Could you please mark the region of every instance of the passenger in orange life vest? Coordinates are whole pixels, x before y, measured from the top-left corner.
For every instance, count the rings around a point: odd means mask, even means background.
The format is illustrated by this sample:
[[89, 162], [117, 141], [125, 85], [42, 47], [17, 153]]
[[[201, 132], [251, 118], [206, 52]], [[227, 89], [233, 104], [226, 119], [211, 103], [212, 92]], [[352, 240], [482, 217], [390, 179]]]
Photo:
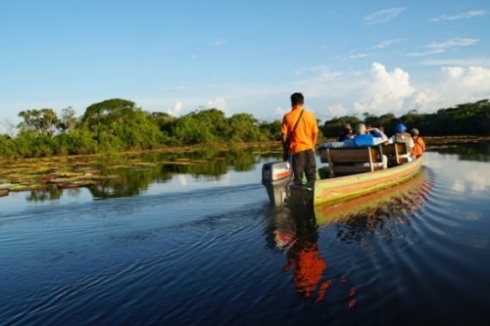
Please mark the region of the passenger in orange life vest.
[[408, 161], [412, 160], [411, 154], [410, 156], [411, 151], [414, 146], [414, 142], [411, 136], [408, 132], [406, 132], [407, 128], [406, 127], [403, 123], [398, 123], [395, 128], [396, 133], [391, 137], [388, 139], [388, 143], [405, 143], [407, 147], [409, 154], [404, 155], [400, 155], [400, 157], [406, 157]]
[[421, 157], [424, 151], [425, 151], [426, 147], [424, 140], [419, 136], [419, 130], [415, 128], [414, 128], [410, 130], [410, 133], [414, 143], [414, 147], [412, 149], [412, 156], [415, 158]]

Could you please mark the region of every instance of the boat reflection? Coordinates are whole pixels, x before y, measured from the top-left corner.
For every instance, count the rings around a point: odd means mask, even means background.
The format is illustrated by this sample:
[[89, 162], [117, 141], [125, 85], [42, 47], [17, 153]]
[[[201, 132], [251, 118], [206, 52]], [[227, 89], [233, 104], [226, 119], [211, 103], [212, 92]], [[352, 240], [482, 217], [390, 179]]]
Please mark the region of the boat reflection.
[[[315, 215], [317, 223], [322, 226], [326, 226], [334, 223], [338, 225], [365, 225], [365, 229], [371, 231], [381, 231], [385, 223], [390, 220], [394, 220], [399, 224], [408, 224], [408, 219], [419, 206], [426, 200], [434, 181], [433, 175], [427, 168], [423, 167], [420, 173], [410, 180], [389, 188], [331, 206], [315, 207]], [[343, 240], [359, 238], [359, 234], [353, 235], [343, 234], [342, 238]], [[349, 232], [356, 232], [353, 229]]]
[[381, 191], [331, 206], [312, 208], [301, 205], [274, 208], [268, 228], [268, 245], [286, 254], [286, 262], [282, 269], [283, 273], [292, 271], [292, 278], [298, 295], [303, 298], [312, 298], [315, 302], [323, 300], [327, 290], [334, 282], [339, 282], [342, 287], [343, 295], [348, 298], [348, 306], [353, 307], [356, 303], [356, 291], [344, 274], [334, 278], [325, 277], [328, 266], [318, 246], [319, 228], [330, 226], [337, 227], [337, 238], [342, 242], [360, 242], [374, 235], [391, 237], [397, 225], [408, 223], [410, 217], [418, 207], [424, 203], [433, 183], [433, 174], [424, 167], [417, 176], [403, 183]]

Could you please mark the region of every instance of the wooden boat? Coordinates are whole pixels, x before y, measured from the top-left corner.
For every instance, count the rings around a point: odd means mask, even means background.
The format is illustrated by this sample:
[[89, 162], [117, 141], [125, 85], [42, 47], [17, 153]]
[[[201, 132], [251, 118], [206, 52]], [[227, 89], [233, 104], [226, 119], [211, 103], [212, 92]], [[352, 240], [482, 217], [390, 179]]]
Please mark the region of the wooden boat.
[[[396, 144], [386, 146], [382, 145], [358, 148], [335, 148], [320, 150], [321, 163], [329, 163], [319, 168], [317, 180], [299, 185], [292, 184], [292, 173], [289, 162], [272, 162], [264, 164], [262, 171], [262, 183], [266, 188], [271, 204], [277, 206], [286, 202], [291, 203], [312, 204], [313, 206], [333, 204], [364, 195], [399, 184], [412, 178], [421, 172], [422, 157], [408, 162], [399, 159], [398, 146], [393, 149], [388, 146], [397, 146]], [[399, 150], [406, 155], [406, 149], [403, 145]], [[383, 153], [383, 148], [388, 153], [394, 153], [387, 157]], [[387, 159], [390, 163], [388, 167]]]
[[360, 215], [370, 215], [379, 216], [375, 212], [381, 208], [384, 215], [392, 213], [395, 211], [407, 213], [423, 204], [434, 183], [426, 168], [422, 167], [416, 175], [408, 180], [384, 189], [372, 192], [368, 194], [335, 204], [329, 205], [320, 205], [315, 207], [314, 210], [317, 224], [321, 226], [326, 226], [331, 224], [349, 220], [351, 218]]

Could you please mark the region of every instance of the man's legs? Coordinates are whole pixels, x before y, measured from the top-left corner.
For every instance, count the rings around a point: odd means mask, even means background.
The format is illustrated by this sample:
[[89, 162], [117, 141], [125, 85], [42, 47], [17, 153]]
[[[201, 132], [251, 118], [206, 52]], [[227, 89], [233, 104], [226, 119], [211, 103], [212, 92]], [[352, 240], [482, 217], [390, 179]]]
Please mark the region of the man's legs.
[[316, 163], [315, 152], [312, 150], [306, 150], [293, 154], [292, 159], [293, 170], [294, 176], [294, 183], [300, 185], [302, 184], [303, 180], [303, 175], [306, 174], [307, 181], [314, 181], [316, 178]]
[[302, 183], [303, 176], [305, 171], [306, 157], [306, 151], [302, 151], [292, 155], [292, 165], [294, 177], [294, 184], [299, 185], [303, 184]]
[[315, 152], [312, 150], [308, 150], [304, 152], [306, 157], [305, 172], [307, 180], [308, 181], [315, 181], [316, 179], [316, 159]]

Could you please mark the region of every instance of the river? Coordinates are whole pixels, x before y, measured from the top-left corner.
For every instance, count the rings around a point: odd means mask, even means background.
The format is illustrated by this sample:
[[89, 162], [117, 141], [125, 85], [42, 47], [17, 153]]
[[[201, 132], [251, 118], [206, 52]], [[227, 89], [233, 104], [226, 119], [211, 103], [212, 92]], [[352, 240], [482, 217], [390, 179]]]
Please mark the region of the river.
[[487, 325], [490, 321], [490, 274], [487, 268], [490, 261], [490, 142], [430, 148], [424, 155], [424, 172], [417, 178], [397, 187], [360, 200], [328, 208], [306, 209], [291, 207], [271, 208], [265, 190], [260, 183], [262, 163], [279, 159], [280, 155], [249, 150], [211, 154], [201, 164], [153, 166], [121, 172], [124, 177], [100, 187], [11, 193], [0, 199], [0, 325], [273, 325]]

